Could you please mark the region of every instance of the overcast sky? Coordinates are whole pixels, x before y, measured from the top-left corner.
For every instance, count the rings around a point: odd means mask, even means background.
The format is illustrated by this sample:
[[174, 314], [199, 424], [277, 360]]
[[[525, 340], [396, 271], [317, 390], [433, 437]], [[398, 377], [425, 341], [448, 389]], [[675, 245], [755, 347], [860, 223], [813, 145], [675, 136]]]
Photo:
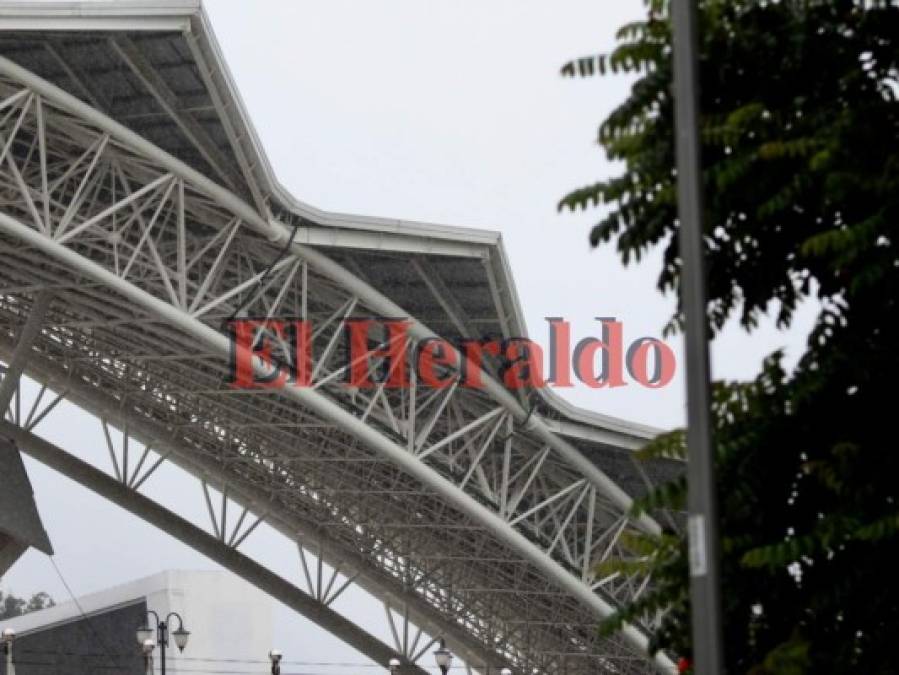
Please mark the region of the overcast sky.
[[[211, 21], [244, 101], [280, 180], [302, 201], [330, 210], [490, 229], [502, 232], [531, 337], [546, 339], [544, 316], [563, 316], [572, 321], [577, 338], [597, 334], [593, 316], [615, 316], [624, 322], [626, 340], [659, 334], [674, 305], [655, 291], [658, 255], [625, 270], [612, 250], [590, 250], [586, 235], [601, 213], [557, 214], [556, 205], [563, 193], [615, 172], [594, 141], [600, 119], [627, 94], [628, 79], [563, 80], [557, 70], [568, 58], [609, 49], [616, 27], [642, 14], [642, 0], [488, 0], [255, 0], [206, 0]], [[31, 461], [27, 462], [40, 508], [64, 574], [78, 595], [167, 568], [215, 568], [206, 559]], [[683, 381], [679, 376], [666, 390], [647, 390], [635, 385], [610, 391], [577, 388], [559, 393], [585, 408], [666, 428], [681, 424], [683, 417]], [[748, 377], [755, 373], [763, 355], [783, 345], [794, 358], [814, 310], [807, 309], [789, 335], [765, 329], [750, 337], [733, 328], [712, 347], [716, 377]], [[364, 659], [305, 622], [278, 609], [276, 635], [280, 648], [300, 660], [358, 662]], [[96, 422], [72, 409], [63, 409], [46, 433], [72, 450], [101, 459], [105, 448]], [[45, 588], [61, 601], [67, 597], [48, 560], [29, 552], [3, 580], [3, 588], [24, 594]], [[289, 544], [262, 527], [247, 543], [249, 553], [299, 582], [296, 552]], [[170, 470], [150, 482], [165, 483], [168, 504], [201, 516], [205, 508], [194, 484]], [[345, 600], [345, 610], [388, 641], [382, 608], [356, 593]], [[321, 672], [358, 674], [358, 669], [333, 667]], [[679, 337], [670, 342], [680, 356]]]

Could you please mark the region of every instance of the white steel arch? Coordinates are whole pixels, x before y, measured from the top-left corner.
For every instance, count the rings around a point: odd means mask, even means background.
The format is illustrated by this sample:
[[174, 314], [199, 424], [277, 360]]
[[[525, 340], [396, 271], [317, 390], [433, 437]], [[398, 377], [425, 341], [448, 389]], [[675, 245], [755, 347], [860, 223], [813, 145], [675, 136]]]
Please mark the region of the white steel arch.
[[[388, 486], [401, 480], [382, 465], [384, 460], [424, 491], [421, 501], [403, 501], [422, 521], [422, 550], [432, 545], [440, 526], [428, 522], [428, 510], [442, 501], [471, 533], [474, 545], [512, 554], [554, 591], [545, 591], [550, 620], [526, 622], [529, 630], [543, 630], [539, 638], [510, 629], [516, 610], [513, 600], [482, 600], [523, 586], [470, 588], [457, 608], [446, 598], [414, 588], [420, 613], [457, 621], [457, 632], [474, 636], [483, 650], [498, 649], [508, 660], [553, 673], [567, 640], [588, 655], [599, 648], [584, 629], [570, 630], [566, 624], [609, 615], [616, 602], [640, 594], [648, 579], [593, 579], [591, 569], [599, 548], [627, 557], [618, 540], [629, 527], [657, 533], [660, 527], [648, 515], [629, 520], [630, 496], [486, 372], [484, 392], [453, 386], [445, 391], [349, 391], [340, 385], [339, 338], [346, 320], [354, 316], [409, 316], [414, 338], [436, 335], [401, 307], [319, 251], [291, 240], [291, 229], [77, 98], [0, 56], [0, 229], [11, 244], [3, 293], [9, 303], [40, 290], [57, 292], [67, 305], [42, 336], [42, 367], [49, 379], [71, 374], [75, 354], [90, 365], [77, 389], [92, 391], [101, 382], [123, 382], [119, 398], [141, 400], [141, 407], [126, 415], [125, 424], [138, 424], [140, 416], [184, 414], [243, 459], [257, 451], [253, 469], [260, 474], [285, 472], [303, 456], [278, 430], [287, 420], [302, 432], [341, 462], [341, 470], [366, 459], [376, 470], [364, 475], [396, 501], [401, 493]], [[304, 318], [319, 318], [313, 386], [251, 396], [264, 402], [243, 403], [243, 409], [266, 416], [261, 422], [239, 421], [220, 384], [232, 346], [220, 323], [239, 308], [261, 317], [293, 311]], [[384, 524], [361, 519], [349, 490], [337, 494], [343, 478], [321, 470], [322, 489], [292, 483], [308, 502], [326, 499], [339, 529], [392, 544]], [[634, 653], [646, 653], [646, 627], [627, 626], [621, 635], [625, 649], [609, 640], [595, 656], [611, 672], [631, 672]], [[489, 557], [472, 552], [456, 571], [419, 564], [421, 575], [460, 575], [472, 570], [490, 581]], [[658, 654], [654, 663], [662, 672], [674, 670], [669, 658]], [[406, 560], [422, 553], [407, 541]], [[101, 318], [112, 315], [122, 322], [119, 330]], [[253, 360], [260, 374], [271, 374], [267, 365]], [[289, 245], [290, 254], [278, 260], [277, 251]], [[490, 644], [503, 634], [507, 645]]]

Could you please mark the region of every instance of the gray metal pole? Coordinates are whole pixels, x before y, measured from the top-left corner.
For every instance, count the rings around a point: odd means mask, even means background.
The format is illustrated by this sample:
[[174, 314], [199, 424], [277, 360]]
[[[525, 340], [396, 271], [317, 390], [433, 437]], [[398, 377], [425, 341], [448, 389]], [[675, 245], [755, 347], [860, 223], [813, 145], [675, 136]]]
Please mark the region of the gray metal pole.
[[675, 115], [680, 249], [682, 263], [681, 278], [681, 297], [684, 314], [687, 394], [688, 494], [688, 527], [691, 588], [691, 611], [694, 667], [696, 675], [718, 675], [724, 672], [720, 594], [719, 551], [716, 489], [711, 421], [703, 235], [703, 206], [699, 127], [698, 27], [696, 0], [673, 0], [671, 4], [674, 46]]
[[15, 666], [13, 658], [13, 646], [11, 641], [6, 643], [6, 669], [7, 675], [15, 675]]
[[161, 675], [166, 675], [166, 654], [165, 652], [168, 640], [168, 627], [166, 622], [160, 620], [158, 627], [158, 631], [159, 639], [158, 639], [160, 650]]

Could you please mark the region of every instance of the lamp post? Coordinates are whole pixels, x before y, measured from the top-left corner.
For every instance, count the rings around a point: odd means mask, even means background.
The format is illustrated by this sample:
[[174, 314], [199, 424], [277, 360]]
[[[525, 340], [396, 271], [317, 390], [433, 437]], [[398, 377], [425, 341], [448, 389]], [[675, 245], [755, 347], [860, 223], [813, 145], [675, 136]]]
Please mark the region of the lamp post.
[[[153, 616], [155, 627], [148, 623], [137, 629], [136, 634], [137, 640], [146, 655], [152, 660], [152, 650], [156, 643], [160, 647], [161, 675], [166, 675], [166, 648], [169, 643], [169, 623], [173, 616], [178, 619], [178, 628], [171, 632], [180, 653], [186, 646], [190, 633], [184, 629], [182, 617], [175, 612], [169, 613], [165, 620], [161, 620], [158, 614], [152, 610], [148, 610], [147, 616]], [[156, 640], [154, 644], [154, 629]], [[149, 653], [147, 650], [149, 645]]]
[[271, 675], [280, 675], [281, 671], [280, 667], [280, 663], [284, 655], [277, 649], [272, 649], [269, 653], [269, 658], [271, 662]]
[[445, 639], [440, 639], [440, 648], [434, 652], [435, 660], [443, 675], [447, 675], [452, 664], [453, 659], [453, 655], [446, 647]]
[[675, 0], [671, 5], [675, 107], [676, 152], [680, 256], [682, 263], [680, 290], [683, 310], [687, 382], [688, 514], [687, 524], [690, 580], [690, 607], [692, 630], [692, 653], [696, 675], [716, 675], [724, 671], [720, 574], [720, 548], [709, 374], [709, 359], [707, 335], [707, 300], [704, 264], [703, 183], [701, 168], [701, 152], [699, 78], [699, 26], [696, 0]]
[[401, 666], [401, 661], [397, 658], [391, 658], [389, 662], [389, 672], [392, 674], [398, 674]]
[[0, 635], [2, 638], [6, 660], [6, 671], [7, 675], [15, 675], [15, 668], [13, 660], [13, 645], [16, 635], [15, 631], [11, 628], [5, 628]]
[[152, 653], [156, 645], [152, 639], [146, 639], [142, 645], [142, 651], [144, 656], [145, 666], [145, 671], [146, 675], [153, 675], [153, 662]]

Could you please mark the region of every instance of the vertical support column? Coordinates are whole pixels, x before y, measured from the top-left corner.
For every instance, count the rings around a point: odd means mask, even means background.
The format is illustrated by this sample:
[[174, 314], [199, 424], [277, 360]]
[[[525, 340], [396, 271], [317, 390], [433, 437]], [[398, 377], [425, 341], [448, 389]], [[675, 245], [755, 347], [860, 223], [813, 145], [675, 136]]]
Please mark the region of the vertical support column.
[[718, 675], [724, 672], [720, 594], [718, 524], [711, 417], [703, 233], [703, 203], [699, 127], [698, 24], [696, 0], [676, 0], [671, 3], [674, 43], [675, 113], [680, 251], [681, 255], [681, 298], [685, 321], [685, 345], [687, 370], [688, 518], [693, 653], [697, 675]]
[[52, 294], [48, 291], [40, 291], [33, 301], [31, 311], [19, 334], [16, 346], [10, 359], [6, 373], [0, 385], [0, 416], [9, 406], [27, 362], [32, 347], [40, 332], [43, 321], [52, 301]]

